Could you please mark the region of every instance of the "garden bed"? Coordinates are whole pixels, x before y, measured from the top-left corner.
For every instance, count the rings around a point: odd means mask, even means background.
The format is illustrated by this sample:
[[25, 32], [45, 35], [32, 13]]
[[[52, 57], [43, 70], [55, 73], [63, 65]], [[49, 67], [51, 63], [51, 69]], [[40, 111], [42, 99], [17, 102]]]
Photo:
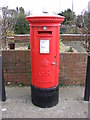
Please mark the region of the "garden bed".
[[[60, 44], [60, 52], [74, 52], [74, 53], [81, 52], [86, 52], [86, 51], [81, 42], [79, 41], [62, 41]], [[15, 50], [28, 50], [28, 42], [24, 43], [26, 42], [17, 42], [19, 43], [15, 43]], [[72, 51], [70, 49], [71, 46]], [[7, 49], [9, 49], [8, 47]]]
[[66, 51], [70, 52], [70, 47], [72, 47], [73, 52], [77, 53], [78, 52], [86, 52], [86, 51], [81, 42], [79, 41], [62, 41], [62, 45], [60, 51], [61, 52], [68, 52]]

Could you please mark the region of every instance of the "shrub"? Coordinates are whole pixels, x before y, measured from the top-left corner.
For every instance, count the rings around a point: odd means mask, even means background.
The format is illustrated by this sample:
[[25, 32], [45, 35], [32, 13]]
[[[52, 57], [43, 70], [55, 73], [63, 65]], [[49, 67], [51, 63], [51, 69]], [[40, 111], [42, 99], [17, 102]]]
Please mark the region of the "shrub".
[[72, 46], [70, 46], [70, 48], [65, 52], [74, 52]]

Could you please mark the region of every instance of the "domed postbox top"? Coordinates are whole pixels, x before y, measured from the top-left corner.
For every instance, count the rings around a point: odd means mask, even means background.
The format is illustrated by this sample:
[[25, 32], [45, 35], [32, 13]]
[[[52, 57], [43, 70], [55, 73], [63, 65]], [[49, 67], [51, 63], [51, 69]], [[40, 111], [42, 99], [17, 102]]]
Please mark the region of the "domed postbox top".
[[57, 15], [41, 15], [39, 16], [26, 16], [26, 21], [32, 24], [33, 23], [59, 23], [63, 22], [65, 17]]

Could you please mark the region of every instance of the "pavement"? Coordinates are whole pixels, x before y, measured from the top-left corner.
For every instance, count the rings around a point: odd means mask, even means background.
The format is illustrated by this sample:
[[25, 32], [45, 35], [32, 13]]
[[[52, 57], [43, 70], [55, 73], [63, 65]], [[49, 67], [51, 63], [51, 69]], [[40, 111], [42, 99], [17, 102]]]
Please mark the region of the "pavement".
[[36, 106], [32, 104], [31, 99], [31, 92], [30, 87], [6, 87], [6, 91], [7, 99], [5, 102], [2, 102], [2, 117], [5, 118], [88, 118], [88, 102], [83, 100], [84, 94], [84, 87], [82, 86], [72, 86], [68, 87], [62, 86], [59, 90], [59, 102], [56, 106], [49, 108], [41, 108]]
[[1, 120], [2, 116], [2, 111], [1, 113], [2, 109], [2, 104], [0, 100], [0, 120]]

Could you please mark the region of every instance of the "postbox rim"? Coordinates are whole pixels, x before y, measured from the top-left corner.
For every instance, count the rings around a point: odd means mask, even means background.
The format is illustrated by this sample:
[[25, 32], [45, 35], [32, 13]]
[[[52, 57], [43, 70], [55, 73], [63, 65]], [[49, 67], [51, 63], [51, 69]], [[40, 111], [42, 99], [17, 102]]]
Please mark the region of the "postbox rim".
[[30, 15], [25, 17], [38, 17], [36, 18], [43, 17], [65, 17], [60, 15], [55, 15], [45, 14], [42, 14], [38, 15]]
[[59, 22], [57, 23], [63, 22], [65, 17], [64, 16], [56, 15], [38, 15], [40, 16], [36, 15], [38, 16], [32, 15], [30, 16], [26, 16], [26, 18], [27, 22], [31, 23], [38, 22], [57, 22], [55, 23]]

